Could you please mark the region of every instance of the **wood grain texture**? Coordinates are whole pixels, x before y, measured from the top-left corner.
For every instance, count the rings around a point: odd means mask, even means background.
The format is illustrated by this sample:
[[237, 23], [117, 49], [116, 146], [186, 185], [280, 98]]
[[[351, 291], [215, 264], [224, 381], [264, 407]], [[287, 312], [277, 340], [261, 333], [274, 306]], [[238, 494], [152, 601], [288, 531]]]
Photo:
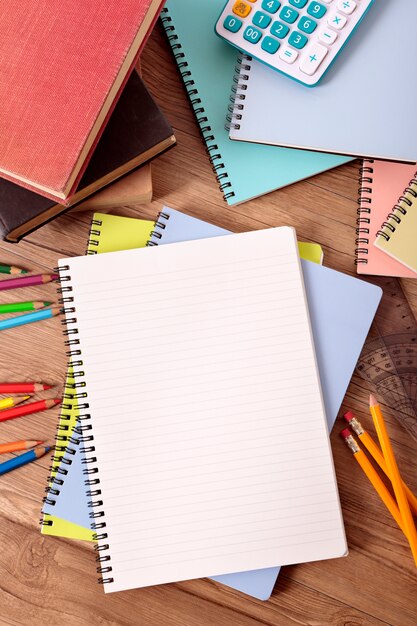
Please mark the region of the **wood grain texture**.
[[[39, 528], [40, 507], [50, 464], [48, 457], [1, 478], [0, 485], [0, 624], [49, 625], [204, 626], [253, 626], [257, 624], [284, 626], [356, 626], [375, 625], [415, 626], [417, 612], [416, 571], [405, 539], [365, 479], [335, 429], [331, 438], [350, 552], [347, 558], [284, 568], [269, 602], [263, 603], [206, 579], [104, 596], [102, 588], [97, 585], [92, 547], [78, 542], [41, 536]], [[145, 206], [125, 207], [114, 212], [125, 216], [154, 219], [163, 203], [236, 232], [288, 224], [295, 227], [301, 240], [319, 242], [324, 248], [326, 265], [353, 275], [358, 163], [353, 163], [241, 205], [230, 208], [224, 203], [161, 28], [157, 27], [143, 54], [143, 77], [174, 127], [179, 145], [153, 164], [154, 202]], [[61, 392], [65, 373], [64, 347], [58, 318], [44, 323], [1, 333], [0, 379], [56, 381]], [[67, 214], [34, 233], [18, 245], [0, 244], [0, 260], [42, 271], [55, 267], [58, 257], [84, 253], [91, 214]], [[0, 442], [21, 438], [53, 438], [59, 411], [53, 410], [1, 425]], [[400, 467], [412, 490], [417, 491], [416, 445], [393, 419], [387, 416]], [[352, 408], [365, 423], [371, 424], [366, 406], [369, 387], [355, 375], [350, 386], [342, 409]], [[42, 299], [55, 296], [53, 285], [26, 290], [24, 296]], [[415, 311], [417, 306], [417, 282], [402, 282]], [[7, 291], [1, 298], [8, 302], [21, 295]]]

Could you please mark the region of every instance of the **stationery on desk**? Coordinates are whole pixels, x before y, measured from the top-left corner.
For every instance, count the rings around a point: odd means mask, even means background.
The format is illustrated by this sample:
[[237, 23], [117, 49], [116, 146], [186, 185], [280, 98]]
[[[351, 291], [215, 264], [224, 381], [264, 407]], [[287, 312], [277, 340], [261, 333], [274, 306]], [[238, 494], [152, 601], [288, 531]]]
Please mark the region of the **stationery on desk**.
[[417, 172], [415, 171], [411, 180], [382, 224], [376, 238], [374, 245], [392, 258], [401, 263], [404, 267], [413, 272], [414, 276], [417, 274], [417, 249], [416, 245], [417, 235]]
[[[186, 84], [188, 93], [222, 192], [229, 205], [238, 204], [338, 166], [349, 161], [347, 157], [309, 152], [301, 153], [295, 150], [245, 144], [235, 144], [229, 140], [225, 126], [228, 102], [238, 57], [236, 50], [215, 35], [214, 25], [225, 3], [221, 0], [213, 0], [203, 3], [192, 0], [167, 0], [162, 19], [180, 71]], [[268, 96], [263, 102], [271, 102]]]
[[[94, 451], [90, 468], [99, 481], [101, 496], [89, 502], [106, 527], [98, 533], [98, 549], [112, 560], [99, 568], [108, 592], [262, 567], [344, 556], [346, 547], [306, 300], [294, 231], [286, 227], [157, 247], [60, 260], [60, 277], [72, 290], [76, 320], [68, 313], [66, 326], [77, 334], [84, 367], [87, 383], [90, 424], [80, 423], [79, 434], [91, 429]], [[112, 428], [113, 403], [108, 391], [116, 378], [126, 401], [119, 414], [117, 436]], [[117, 289], [118, 306], [101, 308], [111, 289]], [[164, 371], [164, 383], [150, 399], [147, 392]], [[141, 421], [135, 419], [137, 399], [141, 403]], [[148, 291], [156, 281], [158, 288], [149, 299]], [[120, 503], [128, 496], [129, 502], [121, 514]], [[128, 450], [138, 452], [132, 465]], [[112, 322], [117, 311], [118, 325]]]
[[[245, 59], [241, 67], [230, 137], [234, 140], [321, 151], [339, 154], [412, 162], [417, 161], [417, 135], [413, 130], [415, 126], [415, 92], [407, 88], [414, 73], [414, 61], [417, 55], [417, 41], [415, 37], [414, 25], [417, 18], [417, 3], [406, 0], [378, 0], [371, 7], [365, 21], [353, 36], [340, 58], [328, 71], [317, 87], [309, 89], [279, 74], [259, 61]], [[400, 14], [407, 16], [399, 28], [393, 28]], [[401, 58], [394, 54], [393, 50], [401, 50]]]
[[390, 256], [383, 250], [373, 245], [382, 224], [387, 219], [402, 192], [417, 171], [417, 164], [405, 164], [369, 159], [365, 159], [361, 168], [359, 182], [359, 189], [356, 248], [355, 253], [355, 259], [358, 274], [367, 274], [416, 278], [417, 273]]
[[[363, 282], [330, 269], [318, 267], [314, 264], [303, 261], [303, 269], [318, 362], [329, 429], [332, 427], [380, 299], [380, 290]], [[81, 456], [77, 448], [69, 444], [74, 450], [66, 455], [65, 462], [59, 466], [59, 472], [52, 484], [52, 490], [44, 506], [43, 533], [88, 538], [89, 510], [82, 488], [83, 482], [83, 468]], [[156, 245], [173, 243], [186, 239], [194, 239], [230, 234], [226, 230], [171, 209], [165, 207], [156, 224], [150, 243]], [[140, 235], [133, 227], [140, 228], [141, 221], [107, 215], [95, 215], [93, 222], [88, 253], [99, 253], [114, 250], [118, 240], [126, 247], [136, 247], [140, 245]], [[279, 571], [279, 566], [260, 570], [215, 577], [218, 581], [261, 599], [266, 599], [270, 596]], [[69, 440], [77, 411], [70, 398], [78, 392], [70, 387], [77, 379], [68, 380], [62, 423], [63, 429], [58, 431], [58, 441], [65, 450], [65, 442]], [[143, 238], [144, 245], [154, 224], [145, 221], [146, 229]], [[340, 354], [344, 354], [344, 359], [340, 361]], [[79, 402], [85, 408], [81, 398]]]

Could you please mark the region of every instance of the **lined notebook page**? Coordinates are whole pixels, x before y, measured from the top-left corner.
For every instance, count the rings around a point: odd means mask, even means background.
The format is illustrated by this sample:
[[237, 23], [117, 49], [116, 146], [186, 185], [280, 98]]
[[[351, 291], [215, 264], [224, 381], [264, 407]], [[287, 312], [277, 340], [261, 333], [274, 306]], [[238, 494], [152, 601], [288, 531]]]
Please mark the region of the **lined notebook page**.
[[83, 364], [95, 450], [90, 468], [98, 467], [101, 495], [92, 499], [104, 502], [92, 511], [103, 511], [107, 537], [100, 542], [101, 556], [110, 555], [112, 560], [101, 564], [112, 568], [104, 577], [113, 579], [104, 589], [112, 591], [285, 564], [343, 556], [347, 552], [295, 236], [292, 228], [275, 229], [61, 261], [65, 286], [72, 285], [76, 314], [67, 314], [69, 329], [78, 329]]

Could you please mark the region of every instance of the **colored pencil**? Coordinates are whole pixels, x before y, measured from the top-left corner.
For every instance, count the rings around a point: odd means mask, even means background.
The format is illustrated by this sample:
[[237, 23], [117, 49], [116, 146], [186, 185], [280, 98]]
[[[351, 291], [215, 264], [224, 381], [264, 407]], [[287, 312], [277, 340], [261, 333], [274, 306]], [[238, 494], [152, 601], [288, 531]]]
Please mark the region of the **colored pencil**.
[[0, 444], [0, 454], [8, 453], [17, 451], [28, 450], [37, 446], [43, 443], [42, 441], [21, 440], [23, 441], [17, 441], [4, 444]]
[[46, 399], [48, 400], [43, 400], [7, 410], [0, 412], [0, 422], [6, 421], [49, 409], [56, 405], [61, 403], [61, 399]]
[[4, 274], [17, 275], [26, 274], [30, 271], [28, 270], [22, 269], [18, 267], [10, 265], [0, 264], [0, 273]]
[[[366, 432], [359, 420], [354, 415], [350, 410], [343, 415], [345, 420], [346, 420], [362, 442], [376, 462], [389, 479], [388, 469], [383, 455], [379, 447], [375, 441], [367, 431]], [[407, 496], [408, 501], [414, 515], [417, 515], [417, 498], [402, 479], [402, 484]]]
[[409, 543], [416, 566], [417, 566], [417, 533], [408, 502], [405, 491], [402, 485], [400, 473], [396, 461], [380, 407], [374, 396], [370, 394], [370, 409], [374, 422], [382, 452], [388, 469], [389, 475], [404, 525], [405, 533]]
[[27, 301], [29, 302], [24, 302], [4, 304], [0, 304], [0, 314], [15, 313], [19, 312], [34, 311], [51, 306], [53, 304], [52, 302], [32, 301]]
[[3, 399], [0, 399], [0, 411], [6, 409], [11, 408], [25, 401], [31, 397], [30, 395], [25, 395], [27, 396], [17, 397], [11, 397]]
[[9, 329], [24, 325], [41, 321], [54, 317], [60, 314], [61, 310], [59, 307], [54, 307], [50, 308], [44, 309], [38, 311], [0, 321], [0, 331]]
[[51, 447], [47, 446], [45, 447], [40, 447], [13, 458], [1, 464], [0, 465], [0, 476], [6, 473], [23, 466], [42, 457], [51, 450]]
[[401, 514], [397, 504], [385, 485], [359, 445], [347, 427], [340, 433], [345, 442], [353, 453], [355, 459], [358, 463], [379, 496], [403, 532], [406, 534]]
[[0, 383], [0, 394], [5, 394], [34, 393], [51, 389], [53, 385], [48, 385], [41, 383], [25, 382], [15, 383], [11, 383], [8, 382], [4, 383]]
[[12, 289], [29, 286], [33, 286], [45, 284], [60, 278], [57, 274], [43, 274], [41, 275], [26, 276], [12, 279], [9, 279], [0, 281], [0, 291]]

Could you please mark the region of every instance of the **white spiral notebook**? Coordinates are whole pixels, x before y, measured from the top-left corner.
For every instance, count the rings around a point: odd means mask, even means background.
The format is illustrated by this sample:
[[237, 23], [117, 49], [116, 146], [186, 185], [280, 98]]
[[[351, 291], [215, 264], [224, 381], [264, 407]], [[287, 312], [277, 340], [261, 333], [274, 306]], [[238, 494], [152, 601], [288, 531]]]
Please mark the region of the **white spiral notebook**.
[[294, 229], [286, 227], [157, 247], [61, 260], [60, 271], [62, 286], [73, 302], [66, 312], [67, 328], [77, 379], [85, 385], [89, 408], [78, 429], [84, 441], [90, 440], [87, 487], [97, 533], [101, 580], [109, 592], [201, 577], [343, 556], [347, 550]]

